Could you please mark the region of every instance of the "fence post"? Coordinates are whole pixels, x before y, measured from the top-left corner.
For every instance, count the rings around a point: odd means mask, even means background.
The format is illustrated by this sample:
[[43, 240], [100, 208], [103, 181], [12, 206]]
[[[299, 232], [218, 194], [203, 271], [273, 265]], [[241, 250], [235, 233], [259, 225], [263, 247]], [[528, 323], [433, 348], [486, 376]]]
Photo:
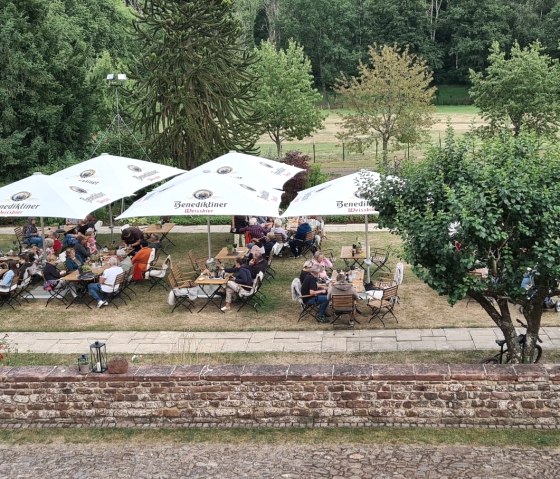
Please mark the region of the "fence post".
[[441, 148], [442, 145], [441, 140], [441, 133], [438, 133], [439, 139], [439, 147]]
[[407, 158], [409, 161], [410, 157], [410, 144], [411, 143], [407, 142]]
[[376, 137], [375, 144], [375, 156], [377, 162], [378, 156], [378, 140]]
[[342, 158], [344, 162], [345, 160], [345, 144], [343, 141], [342, 146]]
[[315, 143], [312, 144], [313, 148], [313, 163], [317, 162], [316, 161], [316, 147]]

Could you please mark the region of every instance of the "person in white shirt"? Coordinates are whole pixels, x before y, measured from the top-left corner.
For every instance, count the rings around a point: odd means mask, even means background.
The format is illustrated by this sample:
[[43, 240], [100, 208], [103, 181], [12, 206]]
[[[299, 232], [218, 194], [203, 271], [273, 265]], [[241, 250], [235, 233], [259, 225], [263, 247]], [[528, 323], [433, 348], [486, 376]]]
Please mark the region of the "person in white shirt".
[[108, 262], [111, 266], [103, 272], [103, 273], [99, 278], [99, 283], [92, 283], [88, 285], [88, 292], [93, 299], [97, 301], [97, 307], [100, 308], [108, 304], [108, 303], [104, 298], [107, 293], [113, 292], [115, 280], [119, 274], [123, 273], [123, 269], [118, 264], [118, 260], [116, 256], [111, 256]]

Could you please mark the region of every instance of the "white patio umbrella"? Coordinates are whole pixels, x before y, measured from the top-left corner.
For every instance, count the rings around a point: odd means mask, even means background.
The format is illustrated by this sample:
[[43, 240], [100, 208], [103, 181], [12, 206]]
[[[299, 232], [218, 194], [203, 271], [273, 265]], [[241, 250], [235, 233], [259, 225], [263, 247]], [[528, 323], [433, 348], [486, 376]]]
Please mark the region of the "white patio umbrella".
[[111, 204], [112, 202], [130, 195], [139, 190], [170, 177], [186, 172], [184, 170], [169, 166], [131, 158], [116, 156], [105, 153], [101, 155], [71, 166], [51, 175], [65, 182], [69, 185], [76, 185], [83, 191], [83, 195], [91, 204], [90, 212], [105, 205], [109, 205], [111, 234], [113, 230]]
[[304, 170], [300, 168], [268, 159], [242, 153], [232, 151], [195, 168], [189, 171], [188, 175], [184, 174], [177, 177], [158, 187], [157, 190], [162, 190], [180, 183], [184, 180], [190, 178], [192, 175], [214, 173], [240, 180], [242, 179], [251, 183], [265, 186], [270, 189], [282, 189], [285, 182]]
[[85, 192], [77, 182], [68, 183], [52, 176], [35, 173], [33, 175], [0, 188], [0, 216], [7, 217], [38, 217], [41, 221], [41, 234], [44, 238], [44, 225], [43, 218], [47, 217], [60, 218], [70, 217], [75, 218], [83, 218], [95, 208]]
[[[366, 257], [369, 259], [368, 215], [376, 212], [360, 194], [360, 185], [365, 182], [379, 181], [380, 175], [375, 172], [367, 170], [360, 170], [359, 172], [334, 179], [316, 186], [300, 191], [297, 196], [290, 204], [282, 216], [289, 217], [316, 215], [365, 215], [365, 231]], [[370, 281], [368, 267], [368, 283]]]
[[209, 217], [220, 215], [239, 215], [278, 216], [278, 210], [281, 198], [281, 191], [255, 186], [244, 180], [240, 180], [214, 173], [209, 173], [204, 175], [187, 173], [181, 182], [162, 190], [156, 189], [150, 192], [138, 200], [116, 219], [120, 219], [141, 216], [208, 216], [208, 253], [211, 258], [210, 229]]

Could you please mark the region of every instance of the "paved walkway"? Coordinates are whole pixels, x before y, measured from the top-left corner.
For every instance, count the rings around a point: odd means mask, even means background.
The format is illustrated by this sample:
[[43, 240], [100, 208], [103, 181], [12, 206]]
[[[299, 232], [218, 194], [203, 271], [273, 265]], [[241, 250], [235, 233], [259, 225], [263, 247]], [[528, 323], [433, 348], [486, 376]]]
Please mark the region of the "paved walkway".
[[86, 479], [103, 477], [122, 478], [187, 478], [208, 479], [212, 478], [231, 479], [244, 478], [267, 479], [344, 479], [386, 478], [395, 479], [461, 479], [465, 478], [522, 479], [555, 478], [560, 472], [560, 451], [556, 449], [542, 449], [501, 446], [493, 447], [412, 445], [374, 444], [370, 445], [276, 444], [178, 444], [162, 443], [130, 444], [109, 442], [100, 444], [66, 444], [0, 445], [0, 476], [9, 479], [34, 479], [38, 477], [57, 477]]
[[[83, 353], [94, 340], [106, 341], [109, 353], [150, 354], [191, 353], [275, 352], [336, 353], [438, 350], [440, 351], [497, 349], [495, 339], [503, 337], [498, 328], [413, 329], [339, 330], [326, 329], [322, 331], [209, 332], [137, 331], [93, 332], [16, 332], [8, 333], [11, 340], [16, 343], [19, 352], [72, 354]], [[543, 327], [540, 332], [543, 350], [560, 349], [560, 327]]]

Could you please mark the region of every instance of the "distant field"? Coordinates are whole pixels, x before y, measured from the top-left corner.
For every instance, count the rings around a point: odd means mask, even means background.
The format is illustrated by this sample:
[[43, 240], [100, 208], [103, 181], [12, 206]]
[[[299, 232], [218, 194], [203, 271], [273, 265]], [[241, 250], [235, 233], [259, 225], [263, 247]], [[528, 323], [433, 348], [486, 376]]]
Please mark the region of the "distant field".
[[[283, 151], [298, 150], [309, 155], [315, 162], [320, 163], [325, 171], [343, 169], [356, 169], [362, 167], [374, 168], [377, 160], [381, 158], [381, 145], [370, 147], [364, 154], [349, 152], [347, 147], [336, 138], [336, 134], [341, 131], [341, 115], [350, 112], [346, 110], [334, 110], [327, 114], [324, 124], [324, 128], [313, 135], [303, 140], [283, 143]], [[471, 105], [460, 106], [456, 105], [436, 106], [435, 122], [430, 132], [430, 142], [437, 144], [442, 138], [449, 123], [458, 135], [462, 135], [469, 131], [473, 126], [479, 126], [483, 123], [477, 109]], [[276, 154], [275, 145], [267, 135], [263, 135], [257, 144], [261, 155], [273, 158]], [[411, 156], [421, 156], [428, 144], [417, 146], [408, 151], [406, 147], [398, 149], [392, 149], [390, 154], [401, 158], [410, 153]]]

